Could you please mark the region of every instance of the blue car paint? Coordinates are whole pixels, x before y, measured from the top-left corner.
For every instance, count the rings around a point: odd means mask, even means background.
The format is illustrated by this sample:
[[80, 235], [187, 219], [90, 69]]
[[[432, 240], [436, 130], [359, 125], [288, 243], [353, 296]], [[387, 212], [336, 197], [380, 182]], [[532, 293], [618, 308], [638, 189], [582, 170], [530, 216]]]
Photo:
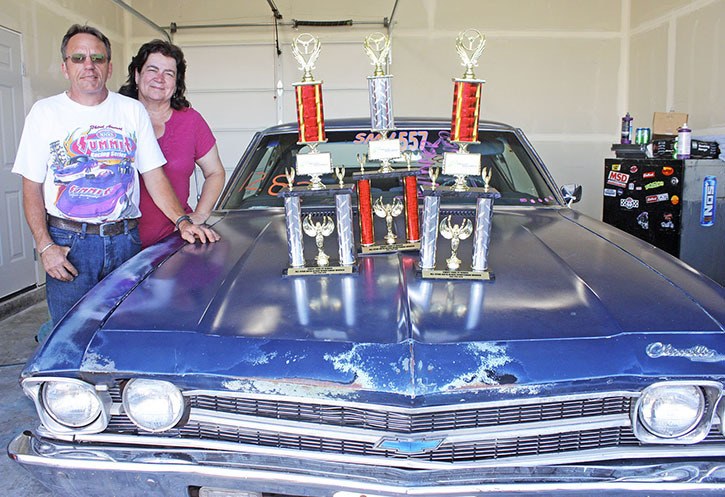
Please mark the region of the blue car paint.
[[665, 343], [680, 350], [700, 345], [725, 358], [722, 342], [724, 316], [722, 287], [703, 281], [685, 290], [660, 273], [679, 270], [679, 263], [665, 254], [640, 252], [637, 258], [597, 233], [585, 218], [554, 207], [523, 215], [526, 210], [510, 208], [495, 212], [490, 264], [497, 277], [494, 282], [430, 281], [417, 277], [417, 254], [383, 254], [363, 259], [358, 274], [343, 276], [282, 277], [287, 254], [274, 248], [285, 242], [282, 211], [265, 214], [255, 211], [230, 212], [215, 226], [223, 240], [213, 245], [186, 245], [171, 239], [140, 254], [103, 282], [68, 316], [25, 369], [24, 376], [45, 372], [89, 375], [112, 372], [114, 377], [165, 377], [186, 388], [224, 389], [266, 393], [301, 392], [314, 397], [356, 399], [405, 405], [430, 405], [450, 401], [451, 395], [487, 397], [543, 393], [560, 381], [556, 391], [590, 391], [596, 378], [609, 387], [614, 380], [624, 388], [636, 388], [664, 375], [722, 377], [723, 360], [694, 361], [681, 357], [647, 357], [646, 350], [651, 343]]

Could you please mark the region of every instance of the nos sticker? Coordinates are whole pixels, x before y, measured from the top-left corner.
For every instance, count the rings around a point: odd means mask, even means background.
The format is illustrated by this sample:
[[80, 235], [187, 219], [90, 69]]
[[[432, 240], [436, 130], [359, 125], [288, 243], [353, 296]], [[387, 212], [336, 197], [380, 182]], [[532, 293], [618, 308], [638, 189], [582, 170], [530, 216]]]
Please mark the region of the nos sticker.
[[701, 217], [700, 224], [705, 227], [714, 226], [716, 205], [716, 196], [717, 180], [715, 176], [705, 176], [703, 183], [702, 203], [701, 212]]

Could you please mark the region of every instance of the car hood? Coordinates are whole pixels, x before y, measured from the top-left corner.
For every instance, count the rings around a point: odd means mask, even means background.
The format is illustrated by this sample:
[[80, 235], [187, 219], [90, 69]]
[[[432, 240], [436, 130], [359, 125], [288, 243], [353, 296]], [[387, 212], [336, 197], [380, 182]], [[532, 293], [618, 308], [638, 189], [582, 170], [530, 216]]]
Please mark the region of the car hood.
[[[596, 378], [606, 381], [615, 375], [716, 374], [725, 359], [722, 337], [725, 314], [723, 289], [665, 253], [568, 209], [529, 209], [501, 208], [494, 215], [489, 261], [494, 281], [464, 281], [422, 280], [417, 273], [418, 253], [393, 253], [360, 257], [356, 274], [284, 277], [288, 261], [283, 211], [233, 211], [215, 225], [223, 240], [210, 245], [188, 245], [175, 238], [148, 249], [103, 281], [69, 314], [26, 368], [25, 375], [78, 370], [85, 374], [151, 375], [189, 382], [189, 387], [222, 386], [228, 389], [272, 393], [314, 389], [318, 396], [349, 396], [361, 391], [399, 394], [409, 398], [503, 386], [535, 392], [551, 383]], [[439, 251], [447, 258], [451, 248], [439, 243]]]

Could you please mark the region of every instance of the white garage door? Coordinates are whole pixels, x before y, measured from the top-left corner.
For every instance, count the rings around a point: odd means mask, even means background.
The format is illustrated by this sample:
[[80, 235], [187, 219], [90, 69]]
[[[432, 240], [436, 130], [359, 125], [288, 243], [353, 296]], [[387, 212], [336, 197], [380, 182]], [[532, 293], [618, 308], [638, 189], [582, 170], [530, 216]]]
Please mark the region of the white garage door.
[[[282, 53], [278, 58], [274, 43], [253, 43], [221, 45], [182, 45], [187, 61], [187, 95], [193, 106], [205, 117], [216, 137], [222, 161], [229, 177], [255, 132], [276, 124], [296, 121], [293, 83], [300, 80], [302, 74], [287, 42], [281, 45]], [[372, 74], [372, 67], [364, 52], [361, 42], [331, 42], [323, 40], [322, 51], [313, 73], [316, 79], [323, 81], [323, 96], [325, 119], [368, 116], [367, 76]], [[192, 183], [191, 205], [195, 205], [196, 187]], [[201, 188], [201, 174], [197, 174], [198, 180]], [[346, 70], [340, 70], [340, 64], [344, 64]], [[281, 81], [281, 92], [277, 89]]]

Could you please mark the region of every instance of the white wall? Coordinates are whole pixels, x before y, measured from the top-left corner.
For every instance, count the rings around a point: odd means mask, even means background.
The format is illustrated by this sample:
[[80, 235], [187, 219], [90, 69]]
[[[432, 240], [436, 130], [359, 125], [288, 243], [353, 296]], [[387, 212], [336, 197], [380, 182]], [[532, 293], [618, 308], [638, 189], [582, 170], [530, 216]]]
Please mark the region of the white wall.
[[[576, 208], [600, 219], [603, 158], [611, 156], [610, 145], [618, 140], [620, 117], [629, 110], [635, 118], [635, 125], [650, 125], [653, 111], [672, 110], [688, 112], [693, 132], [725, 133], [725, 100], [719, 96], [725, 70], [725, 0], [400, 0], [392, 27], [395, 112], [400, 116], [449, 116], [452, 96], [451, 79], [463, 73], [453, 46], [457, 32], [473, 26], [487, 35], [488, 43], [475, 74], [486, 81], [481, 116], [521, 127], [531, 139], [559, 183], [576, 182], [584, 184], [585, 198]], [[251, 132], [281, 120], [294, 120], [291, 85], [300, 75], [290, 55], [289, 43], [298, 32], [286, 25], [278, 27], [282, 56], [276, 57], [271, 13], [266, 0], [133, 1], [134, 7], [161, 26], [230, 23], [265, 23], [265, 26], [216, 29], [179, 29], [173, 40], [185, 49], [189, 63], [188, 85], [191, 102], [206, 116], [218, 138], [226, 168], [233, 168]], [[61, 91], [67, 86], [59, 72], [59, 41], [70, 23], [83, 21], [98, 26], [111, 38], [114, 48], [114, 75], [109, 86], [116, 89], [125, 78], [125, 64], [141, 43], [162, 35], [126, 12], [110, 0], [4, 0], [0, 13], [0, 24], [23, 33], [26, 68], [26, 107], [39, 98]], [[372, 71], [360, 45], [366, 34], [384, 30], [381, 19], [391, 15], [394, 0], [351, 1], [275, 0], [287, 23], [293, 19], [310, 20], [354, 19], [354, 27], [313, 29], [324, 44], [315, 75], [324, 81], [326, 117], [367, 115], [364, 77]], [[276, 98], [275, 84], [281, 79], [285, 88], [281, 98]]]
[[725, 77], [725, 1], [719, 0], [667, 0], [636, 0], [632, 5], [630, 93], [631, 110], [643, 127], [651, 125], [652, 112], [676, 111], [688, 113], [693, 134], [725, 134], [725, 99], [722, 88]]

